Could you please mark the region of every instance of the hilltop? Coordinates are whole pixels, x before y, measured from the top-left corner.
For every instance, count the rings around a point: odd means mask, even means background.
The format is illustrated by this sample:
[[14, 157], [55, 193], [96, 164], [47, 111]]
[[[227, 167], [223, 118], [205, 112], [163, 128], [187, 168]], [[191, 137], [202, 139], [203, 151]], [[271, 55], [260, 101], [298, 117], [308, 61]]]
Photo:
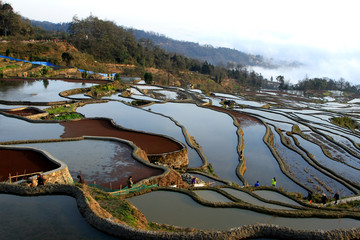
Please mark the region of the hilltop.
[[[202, 61], [206, 61], [214, 65], [221, 65], [225, 66], [228, 64], [235, 65], [239, 64], [243, 66], [259, 66], [269, 68], [275, 68], [279, 66], [274, 60], [266, 59], [260, 55], [254, 55], [237, 50], [224, 47], [214, 47], [210, 45], [201, 45], [198, 43], [186, 41], [175, 40], [159, 33], [145, 31], [137, 29], [130, 29], [125, 27], [129, 32], [135, 36], [138, 41], [146, 40], [150, 40], [157, 46], [170, 53], [175, 53], [183, 55], [189, 58], [197, 59]], [[68, 29], [71, 23], [52, 23], [48, 21], [41, 21], [31, 20], [31, 25], [43, 28], [48, 31], [53, 32], [68, 32]]]

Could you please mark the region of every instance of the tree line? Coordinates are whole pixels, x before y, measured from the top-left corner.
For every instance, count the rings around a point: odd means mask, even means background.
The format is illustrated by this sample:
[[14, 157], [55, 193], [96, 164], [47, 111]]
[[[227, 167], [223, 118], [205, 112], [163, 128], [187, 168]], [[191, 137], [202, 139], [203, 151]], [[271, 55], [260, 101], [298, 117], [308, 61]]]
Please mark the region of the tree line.
[[[134, 35], [132, 31], [117, 25], [114, 22], [102, 20], [92, 15], [84, 19], [79, 19], [75, 16], [72, 22], [68, 24], [67, 32], [61, 31], [47, 31], [43, 28], [32, 26], [29, 20], [23, 19], [19, 14], [15, 13], [10, 4], [0, 1], [0, 34], [3, 38], [26, 39], [35, 39], [39, 40], [44, 39], [58, 38], [66, 40], [80, 51], [90, 54], [99, 62], [103, 62], [135, 65], [143, 69], [150, 67], [164, 69], [170, 73], [175, 74], [185, 71], [189, 71], [196, 72], [207, 75], [216, 83], [220, 84], [226, 79], [234, 79], [236, 83], [245, 88], [260, 89], [268, 81], [260, 74], [248, 69], [243, 65], [230, 63], [226, 66], [214, 65], [208, 62], [190, 58], [180, 54], [168, 52], [156, 45], [150, 39], [137, 39]], [[349, 83], [342, 79], [338, 81], [324, 78], [315, 78], [303, 80], [291, 88], [301, 90], [315, 89], [316, 90], [333, 90], [356, 91], [356, 88]], [[280, 89], [286, 89], [291, 87], [284, 83], [284, 77], [279, 75], [276, 79], [280, 84]], [[65, 56], [64, 54], [63, 59], [71, 59], [72, 56]]]
[[310, 79], [306, 78], [306, 79], [299, 81], [295, 86], [294, 84], [293, 89], [297, 90], [301, 90], [305, 91], [310, 90], [337, 90], [357, 93], [360, 91], [356, 87], [351, 85], [350, 82], [346, 81], [342, 78], [338, 80], [336, 80], [328, 78], [314, 78]]

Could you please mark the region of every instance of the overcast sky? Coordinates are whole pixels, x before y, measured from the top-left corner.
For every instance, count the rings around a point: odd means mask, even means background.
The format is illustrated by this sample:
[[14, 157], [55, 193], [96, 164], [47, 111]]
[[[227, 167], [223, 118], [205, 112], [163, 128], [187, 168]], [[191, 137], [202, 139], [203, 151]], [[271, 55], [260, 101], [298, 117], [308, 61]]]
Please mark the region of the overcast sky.
[[13, 5], [14, 10], [29, 19], [54, 22], [70, 22], [75, 15], [81, 19], [87, 17], [91, 14], [105, 20], [110, 20], [119, 25], [149, 31], [157, 32], [178, 40], [192, 41], [204, 44], [234, 48], [248, 53], [265, 55], [263, 56], [280, 60], [304, 62], [305, 66], [298, 69], [281, 69], [274, 71], [263, 71], [264, 75], [284, 75], [286, 79], [296, 82], [306, 76], [311, 77], [328, 77], [336, 79], [342, 77], [346, 80], [356, 84], [360, 84], [360, 34], [358, 25], [360, 21], [359, 7], [360, 2], [356, 0], [343, 0], [339, 1], [325, 0], [223, 0], [219, 1], [205, 0], [184, 0], [180, 1], [162, 0], [125, 0], [104, 0], [100, 1], [88, 0], [2, 0]]

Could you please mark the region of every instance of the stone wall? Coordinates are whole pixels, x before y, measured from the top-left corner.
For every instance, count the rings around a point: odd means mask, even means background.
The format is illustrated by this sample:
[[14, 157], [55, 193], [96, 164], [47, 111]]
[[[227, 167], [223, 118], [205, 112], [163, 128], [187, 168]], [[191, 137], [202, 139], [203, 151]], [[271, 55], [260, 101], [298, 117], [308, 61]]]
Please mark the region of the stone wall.
[[150, 162], [158, 162], [162, 164], [165, 164], [174, 168], [178, 168], [187, 167], [189, 163], [188, 154], [187, 148], [185, 146], [182, 150], [168, 153], [164, 154], [148, 154], [148, 159], [149, 157]]

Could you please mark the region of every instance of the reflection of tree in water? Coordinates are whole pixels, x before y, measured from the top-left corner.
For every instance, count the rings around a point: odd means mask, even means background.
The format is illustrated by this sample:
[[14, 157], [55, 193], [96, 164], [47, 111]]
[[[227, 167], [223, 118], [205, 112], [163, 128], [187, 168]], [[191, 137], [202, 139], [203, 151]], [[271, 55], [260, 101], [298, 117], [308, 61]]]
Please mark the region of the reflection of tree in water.
[[13, 89], [17, 87], [21, 87], [25, 85], [26, 81], [12, 81], [0, 80], [0, 90], [4, 92], [5, 92], [10, 89]]
[[43, 80], [43, 84], [46, 90], [47, 86], [48, 88], [49, 83], [50, 82], [46, 79]]

